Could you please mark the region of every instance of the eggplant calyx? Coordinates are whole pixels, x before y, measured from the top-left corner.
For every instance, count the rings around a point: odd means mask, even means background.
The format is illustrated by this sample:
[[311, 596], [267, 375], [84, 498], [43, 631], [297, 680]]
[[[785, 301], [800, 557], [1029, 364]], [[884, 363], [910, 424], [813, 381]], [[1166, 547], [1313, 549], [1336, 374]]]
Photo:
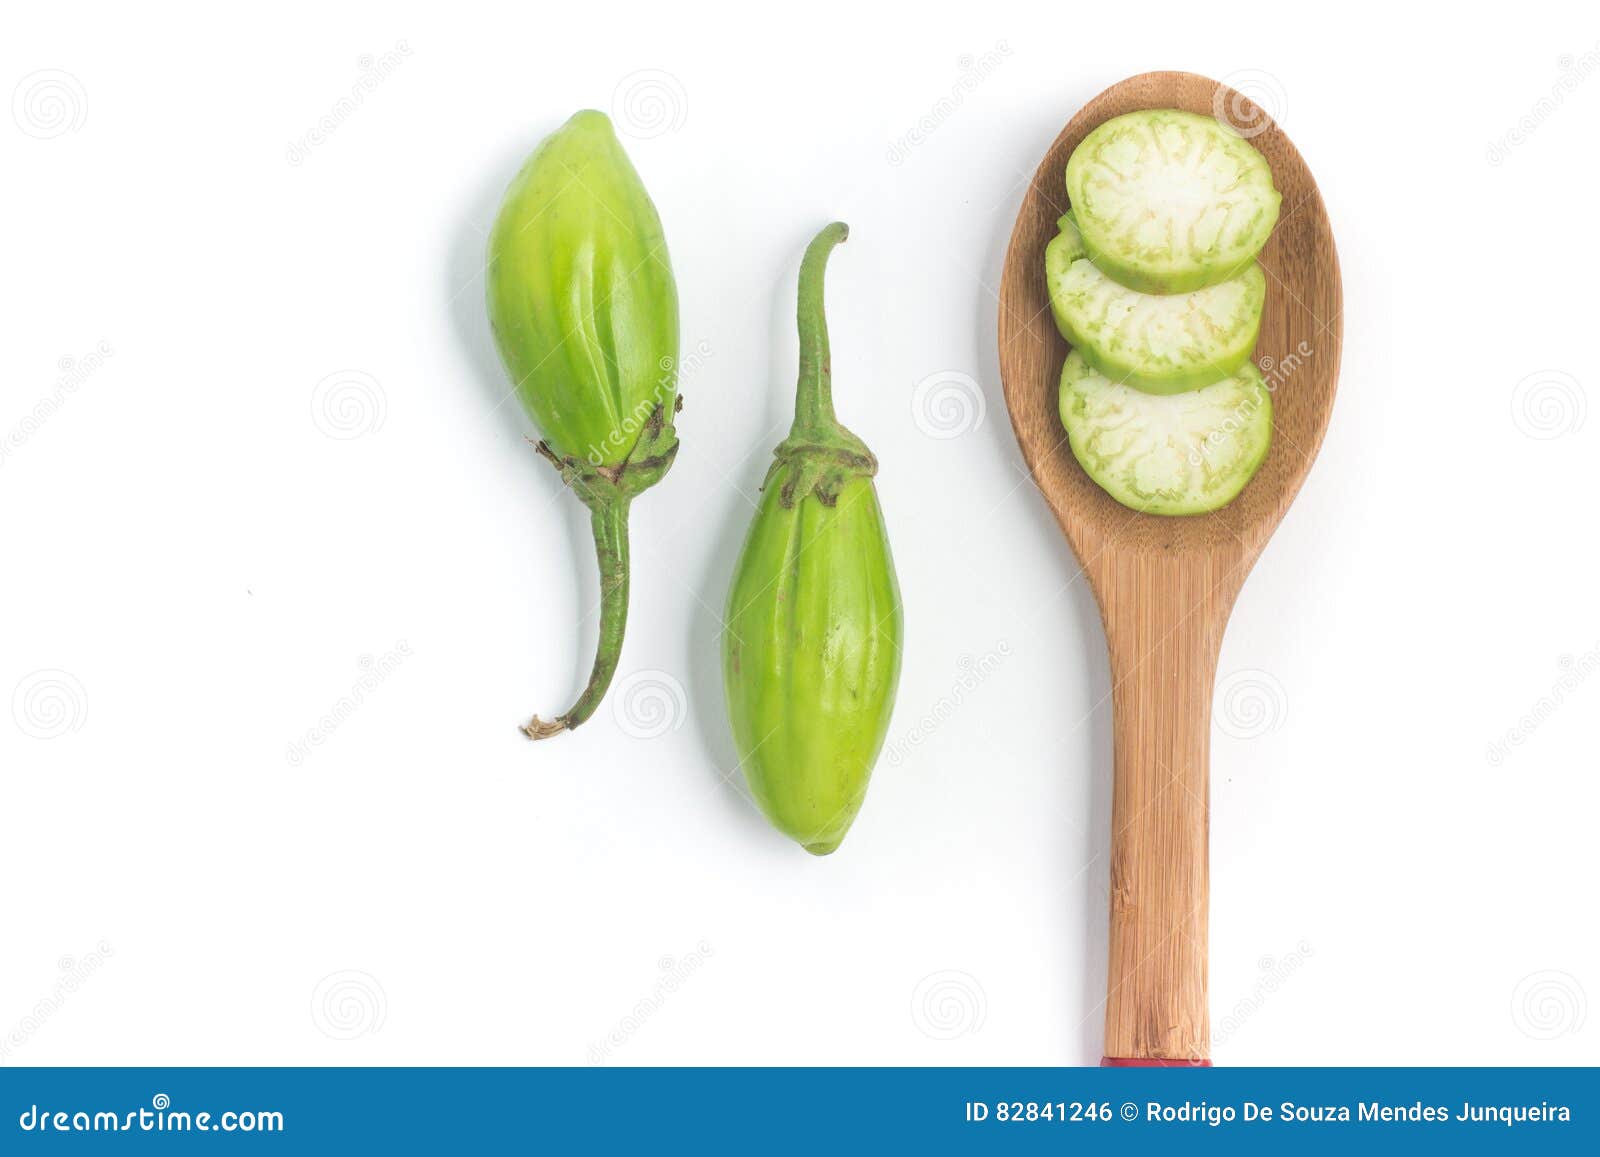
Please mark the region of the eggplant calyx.
[[[571, 455], [559, 455], [544, 441], [535, 442], [536, 450], [559, 471], [564, 482], [590, 510], [626, 499], [631, 499], [663, 480], [675, 459], [679, 446], [674, 426], [667, 416], [664, 405], [657, 404], [642, 427], [639, 438], [626, 459], [614, 465], [599, 464]], [[681, 397], [676, 400], [674, 412], [682, 407]]]

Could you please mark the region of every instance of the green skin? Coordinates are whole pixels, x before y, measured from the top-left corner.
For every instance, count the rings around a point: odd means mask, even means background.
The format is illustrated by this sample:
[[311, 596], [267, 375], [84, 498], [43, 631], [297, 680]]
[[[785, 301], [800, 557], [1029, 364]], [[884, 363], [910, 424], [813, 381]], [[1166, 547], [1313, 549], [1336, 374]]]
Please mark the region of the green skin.
[[728, 598], [723, 639], [723, 673], [729, 715], [744, 774], [759, 805], [774, 826], [817, 856], [838, 848], [860, 807], [889, 723], [900, 671], [903, 622], [897, 581], [875, 485], [876, 459], [862, 442], [836, 420], [831, 399], [831, 369], [823, 300], [823, 273], [829, 252], [848, 235], [843, 223], [833, 223], [812, 242], [802, 262], [799, 289], [800, 369], [794, 423], [767, 477], [760, 505], [741, 552]]
[[678, 451], [673, 419], [677, 411], [678, 297], [659, 216], [604, 113], [582, 110], [542, 142], [509, 187], [488, 241], [488, 310], [497, 345], [519, 398], [543, 437], [537, 448], [590, 511], [600, 575], [601, 611], [599, 646], [588, 683], [571, 709], [549, 722], [536, 717], [522, 730], [536, 740], [575, 728], [594, 714], [615, 673], [625, 630], [629, 588], [628, 517], [631, 500], [664, 477]]

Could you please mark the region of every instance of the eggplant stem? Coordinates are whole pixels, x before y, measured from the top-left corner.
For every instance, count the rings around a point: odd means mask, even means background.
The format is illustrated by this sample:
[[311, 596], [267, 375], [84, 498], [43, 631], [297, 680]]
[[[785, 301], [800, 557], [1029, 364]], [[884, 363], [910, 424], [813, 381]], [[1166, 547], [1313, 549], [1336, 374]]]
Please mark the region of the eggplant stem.
[[615, 492], [606, 493], [597, 488], [577, 491], [589, 507], [599, 571], [601, 596], [599, 640], [596, 655], [587, 684], [575, 703], [565, 713], [548, 722], [536, 716], [521, 729], [532, 740], [544, 739], [576, 728], [590, 718], [605, 695], [617, 668], [624, 637], [628, 607], [629, 573], [628, 519], [630, 499]]
[[834, 221], [824, 228], [809, 245], [804, 255], [799, 276], [797, 316], [800, 346], [800, 361], [793, 435], [811, 431], [830, 430], [837, 425], [831, 394], [831, 358], [824, 304], [824, 272], [831, 250], [848, 237], [848, 225]]
[[765, 485], [781, 474], [786, 478], [779, 499], [785, 508], [813, 493], [826, 505], [833, 506], [841, 487], [852, 477], [875, 475], [878, 462], [864, 443], [837, 420], [831, 390], [831, 357], [824, 302], [824, 273], [831, 251], [848, 237], [848, 225], [834, 221], [818, 233], [805, 251], [799, 277], [797, 314], [800, 356], [794, 419], [788, 437], [778, 446]]

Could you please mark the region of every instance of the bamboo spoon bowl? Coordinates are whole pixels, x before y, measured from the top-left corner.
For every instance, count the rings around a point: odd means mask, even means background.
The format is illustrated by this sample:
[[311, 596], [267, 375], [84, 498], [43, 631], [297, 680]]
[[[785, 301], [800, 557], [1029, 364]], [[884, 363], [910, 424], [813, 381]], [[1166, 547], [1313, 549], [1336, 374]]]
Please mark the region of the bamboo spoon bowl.
[[[1150, 72], [1119, 82], [1082, 107], [1050, 146], [1021, 205], [1002, 273], [998, 333], [1005, 400], [1024, 459], [1082, 566], [1099, 604], [1111, 661], [1114, 756], [1105, 1049], [1106, 1064], [1210, 1064], [1207, 976], [1209, 741], [1213, 688], [1222, 637], [1239, 588], [1309, 472], [1329, 420], [1340, 362], [1342, 290], [1332, 232], [1317, 185], [1292, 143], [1263, 110], [1232, 88], [1187, 72]], [[1267, 296], [1255, 358], [1272, 390], [1274, 431], [1269, 455], [1258, 473], [1230, 505], [1202, 516], [1166, 517], [1136, 513], [1115, 502], [1086, 475], [1073, 456], [1056, 407], [1059, 376], [1068, 347], [1053, 323], [1044, 274], [1044, 250], [1068, 206], [1063, 172], [1070, 154], [1087, 133], [1112, 116], [1150, 108], [1175, 108], [1214, 117], [1235, 127], [1268, 161], [1282, 199], [1279, 222], [1258, 260], [1267, 274]]]

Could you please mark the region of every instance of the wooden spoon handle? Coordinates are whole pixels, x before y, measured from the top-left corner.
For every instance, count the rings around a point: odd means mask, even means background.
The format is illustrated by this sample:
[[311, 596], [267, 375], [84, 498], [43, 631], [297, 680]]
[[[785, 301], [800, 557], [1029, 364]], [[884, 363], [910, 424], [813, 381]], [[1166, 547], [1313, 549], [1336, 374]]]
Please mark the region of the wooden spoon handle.
[[1209, 740], [1212, 696], [1221, 637], [1236, 588], [1214, 563], [1145, 556], [1112, 563], [1122, 573], [1099, 585], [1111, 657], [1113, 688], [1114, 783], [1110, 870], [1110, 927], [1105, 1053], [1108, 1062], [1210, 1063], [1207, 981]]

